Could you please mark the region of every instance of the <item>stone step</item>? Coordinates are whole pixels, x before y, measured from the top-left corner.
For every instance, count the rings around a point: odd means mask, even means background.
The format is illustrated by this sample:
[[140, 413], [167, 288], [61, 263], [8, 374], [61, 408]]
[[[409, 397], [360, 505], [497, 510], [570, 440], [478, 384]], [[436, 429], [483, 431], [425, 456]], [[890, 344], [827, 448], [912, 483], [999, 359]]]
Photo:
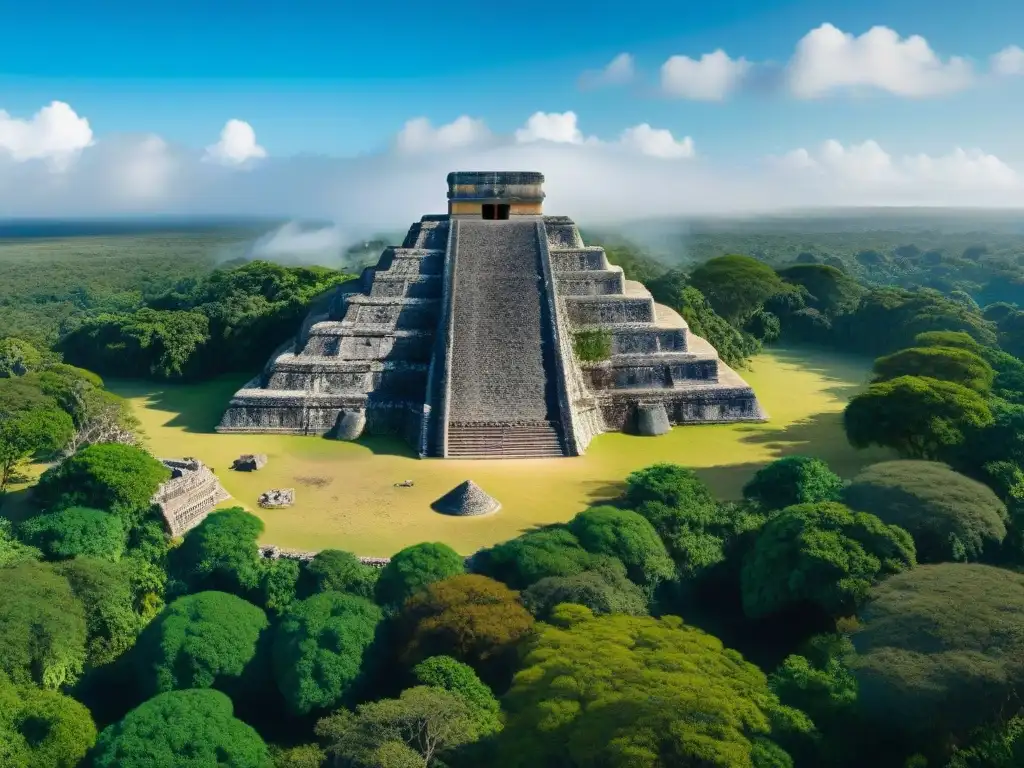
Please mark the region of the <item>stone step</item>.
[[450, 425], [448, 436], [448, 456], [454, 458], [525, 458], [562, 457], [564, 453], [559, 429], [555, 424], [548, 422], [527, 424], [486, 424], [474, 423]]

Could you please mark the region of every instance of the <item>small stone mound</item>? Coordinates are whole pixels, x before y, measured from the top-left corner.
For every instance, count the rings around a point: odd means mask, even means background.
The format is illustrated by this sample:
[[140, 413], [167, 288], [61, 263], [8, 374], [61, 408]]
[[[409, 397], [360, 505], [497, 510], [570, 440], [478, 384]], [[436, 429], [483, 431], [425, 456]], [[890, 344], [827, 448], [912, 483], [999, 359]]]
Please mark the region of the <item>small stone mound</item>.
[[283, 508], [292, 506], [294, 502], [295, 493], [294, 489], [272, 489], [260, 495], [258, 499], [259, 506], [263, 508]]
[[501, 507], [500, 503], [488, 494], [471, 480], [467, 480], [443, 496], [431, 505], [434, 510], [441, 513], [456, 516], [477, 516], [495, 512]]
[[267, 456], [264, 454], [245, 454], [233, 461], [232, 469], [236, 471], [256, 471], [261, 469], [267, 464]]
[[637, 431], [640, 436], [655, 436], [664, 434], [670, 431], [671, 426], [664, 403], [657, 403], [646, 405], [637, 405]]

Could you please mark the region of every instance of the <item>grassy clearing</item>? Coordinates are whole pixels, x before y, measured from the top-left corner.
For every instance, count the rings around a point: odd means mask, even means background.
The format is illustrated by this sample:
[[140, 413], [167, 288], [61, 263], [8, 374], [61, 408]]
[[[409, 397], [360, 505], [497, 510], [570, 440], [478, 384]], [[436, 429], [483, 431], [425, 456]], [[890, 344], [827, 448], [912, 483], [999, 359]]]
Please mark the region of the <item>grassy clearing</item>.
[[[697, 468], [720, 497], [735, 498], [754, 471], [767, 462], [792, 452], [821, 457], [847, 478], [864, 465], [891, 456], [881, 451], [856, 452], [848, 446], [841, 428], [841, 411], [849, 396], [863, 386], [870, 366], [868, 360], [815, 351], [778, 350], [760, 355], [745, 374], [771, 416], [771, 423], [685, 427], [655, 439], [608, 433], [596, 439], [584, 458], [512, 461], [420, 461], [398, 441], [372, 439], [354, 445], [309, 437], [269, 435], [220, 435], [212, 432], [230, 396], [243, 380], [233, 377], [197, 385], [181, 386], [134, 382], [107, 382], [111, 388], [132, 400], [148, 437], [148, 447], [158, 456], [196, 456], [215, 468], [235, 502], [255, 511], [266, 523], [265, 542], [298, 549], [345, 548], [367, 556], [385, 556], [419, 541], [444, 541], [464, 553], [510, 538], [536, 525], [565, 520], [596, 501], [618, 495], [622, 478], [632, 470], [664, 460]], [[463, 519], [440, 516], [429, 508], [431, 502], [465, 479], [472, 479], [503, 503], [502, 511], [492, 517]], [[260, 510], [254, 502], [260, 492], [276, 487], [296, 487], [297, 504], [288, 510]], [[256, 452], [268, 454], [268, 467], [256, 473], [236, 473], [227, 469], [237, 455]], [[395, 488], [395, 482], [414, 480], [413, 488]]]

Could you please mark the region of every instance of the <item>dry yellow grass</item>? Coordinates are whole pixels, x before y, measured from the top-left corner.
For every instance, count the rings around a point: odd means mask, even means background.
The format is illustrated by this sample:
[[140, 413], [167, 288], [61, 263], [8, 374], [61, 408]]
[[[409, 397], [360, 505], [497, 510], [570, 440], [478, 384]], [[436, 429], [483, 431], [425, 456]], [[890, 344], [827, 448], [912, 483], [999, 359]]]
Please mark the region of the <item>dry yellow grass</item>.
[[[417, 460], [400, 442], [376, 439], [353, 445], [312, 437], [269, 435], [222, 435], [212, 432], [231, 394], [241, 382], [236, 377], [187, 387], [133, 382], [108, 382], [112, 389], [131, 399], [147, 435], [149, 450], [161, 457], [195, 456], [214, 468], [234, 501], [258, 514], [266, 523], [265, 542], [296, 549], [342, 548], [367, 556], [387, 556], [401, 548], [422, 541], [444, 541], [465, 554], [506, 539], [536, 526], [567, 519], [596, 501], [619, 495], [623, 478], [631, 471], [658, 462], [673, 462], [696, 468], [722, 498], [736, 498], [755, 469], [784, 454], [803, 453], [820, 457], [847, 478], [865, 464], [889, 456], [882, 452], [857, 452], [848, 446], [841, 425], [841, 411], [850, 395], [862, 387], [870, 367], [867, 360], [814, 351], [780, 350], [760, 355], [743, 375], [757, 392], [772, 421], [766, 424], [687, 426], [655, 439], [613, 434], [599, 436], [584, 457], [552, 460], [480, 461]], [[431, 511], [430, 503], [467, 478], [475, 481], [503, 504], [498, 514], [479, 518], [449, 518]], [[277, 487], [296, 487], [296, 506], [283, 510], [260, 510], [255, 503], [260, 492]], [[269, 463], [261, 472], [239, 473], [228, 470], [233, 459], [244, 453], [266, 453]], [[396, 488], [395, 482], [414, 480], [412, 488]]]

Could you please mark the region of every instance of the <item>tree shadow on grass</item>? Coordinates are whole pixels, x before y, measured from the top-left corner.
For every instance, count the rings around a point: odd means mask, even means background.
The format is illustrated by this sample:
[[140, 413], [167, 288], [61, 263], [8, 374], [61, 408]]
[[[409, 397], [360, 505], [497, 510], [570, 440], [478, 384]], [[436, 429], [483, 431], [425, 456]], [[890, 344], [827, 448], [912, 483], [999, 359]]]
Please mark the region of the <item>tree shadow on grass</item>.
[[[816, 374], [829, 384], [822, 391], [827, 394], [844, 401], [863, 390], [870, 381], [873, 359], [869, 357], [842, 353], [825, 347], [800, 346], [770, 349], [772, 356], [782, 363], [795, 366]], [[757, 363], [753, 363], [755, 372]]]
[[32, 487], [26, 487], [18, 489], [10, 490], [0, 493], [0, 517], [7, 519], [15, 523], [19, 522], [31, 516], [36, 510], [32, 503], [31, 496]]

